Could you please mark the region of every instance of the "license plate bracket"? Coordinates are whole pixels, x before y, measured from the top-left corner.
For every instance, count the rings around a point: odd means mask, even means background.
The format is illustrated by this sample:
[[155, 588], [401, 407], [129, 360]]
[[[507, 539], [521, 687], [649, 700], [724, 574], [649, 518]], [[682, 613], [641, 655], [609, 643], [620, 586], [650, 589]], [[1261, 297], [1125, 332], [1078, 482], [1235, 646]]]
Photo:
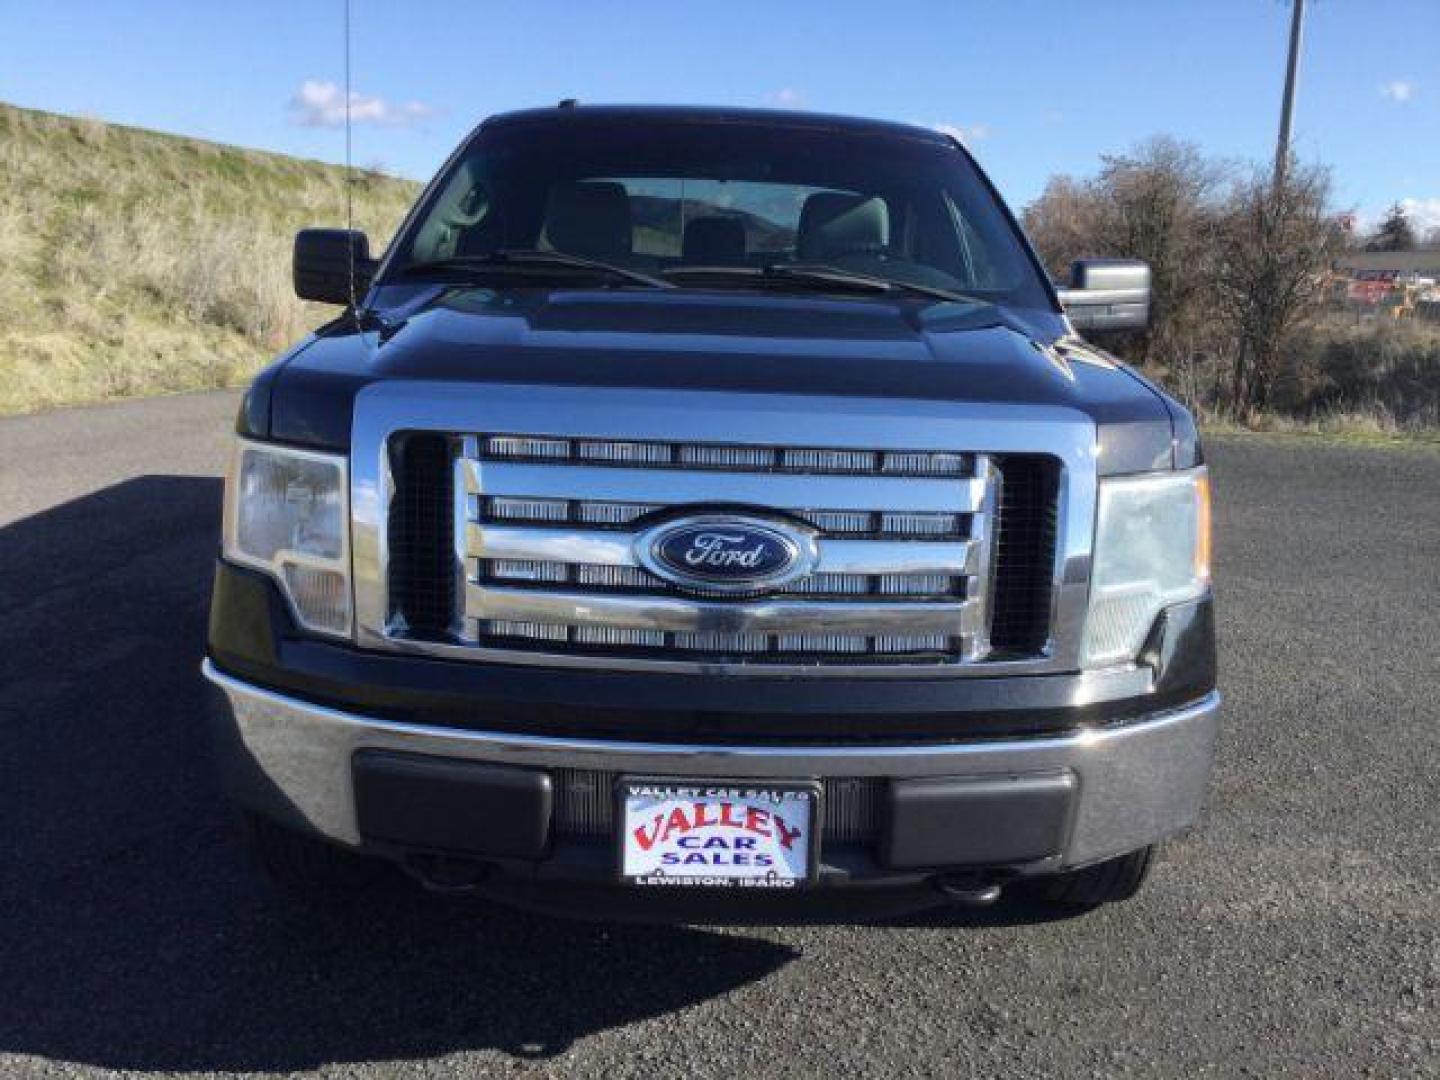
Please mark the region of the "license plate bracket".
[[617, 861], [620, 880], [631, 886], [795, 890], [813, 884], [818, 869], [819, 845], [816, 831], [820, 817], [821, 788], [816, 781], [693, 780], [621, 776], [616, 786]]

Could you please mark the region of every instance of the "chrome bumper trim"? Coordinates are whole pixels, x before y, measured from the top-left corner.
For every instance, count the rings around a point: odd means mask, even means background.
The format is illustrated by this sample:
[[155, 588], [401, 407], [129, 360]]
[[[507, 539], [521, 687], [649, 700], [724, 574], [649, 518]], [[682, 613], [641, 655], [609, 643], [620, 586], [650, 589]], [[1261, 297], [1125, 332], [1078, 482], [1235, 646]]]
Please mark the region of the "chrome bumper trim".
[[1001, 777], [1068, 770], [1075, 775], [1079, 793], [1068, 839], [1057, 867], [1086, 864], [1145, 846], [1192, 824], [1200, 812], [1212, 763], [1220, 699], [1217, 691], [1187, 706], [1122, 725], [1062, 736], [929, 745], [727, 746], [625, 742], [494, 733], [395, 723], [315, 705], [245, 683], [220, 671], [207, 659], [202, 674], [221, 691], [228, 708], [216, 711], [217, 744], [246, 761], [221, 763], [257, 774], [312, 829], [341, 843], [358, 844], [350, 758], [359, 749], [382, 749], [541, 768], [569, 768], [679, 776], [772, 779], [807, 777]]

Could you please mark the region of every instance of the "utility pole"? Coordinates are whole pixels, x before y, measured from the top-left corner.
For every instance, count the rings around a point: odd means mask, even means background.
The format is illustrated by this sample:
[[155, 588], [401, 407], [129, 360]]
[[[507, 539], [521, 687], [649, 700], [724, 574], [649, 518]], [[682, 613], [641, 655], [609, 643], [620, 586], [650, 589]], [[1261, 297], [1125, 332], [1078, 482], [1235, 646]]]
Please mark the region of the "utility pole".
[[1274, 168], [1274, 185], [1277, 192], [1283, 187], [1289, 160], [1293, 115], [1304, 14], [1304, 0], [1292, 0], [1292, 16], [1289, 41], [1289, 51], [1280, 125]]

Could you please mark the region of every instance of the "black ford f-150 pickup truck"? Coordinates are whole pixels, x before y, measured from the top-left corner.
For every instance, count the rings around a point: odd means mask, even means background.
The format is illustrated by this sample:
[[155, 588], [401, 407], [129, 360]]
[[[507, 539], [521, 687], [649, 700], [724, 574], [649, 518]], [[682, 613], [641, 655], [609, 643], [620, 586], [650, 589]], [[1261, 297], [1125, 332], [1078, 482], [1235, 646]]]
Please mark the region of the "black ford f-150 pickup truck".
[[239, 413], [204, 671], [217, 690], [211, 725], [223, 772], [265, 866], [303, 881], [357, 881], [376, 855], [399, 861], [426, 883], [537, 903], [658, 913], [693, 900], [742, 912], [751, 901], [851, 905], [873, 895], [979, 903], [1014, 883], [1055, 904], [1084, 906], [1130, 897], [1143, 882], [1156, 843], [1196, 820], [1208, 781], [1217, 723], [1207, 475], [1193, 419], [1174, 400], [1075, 333], [1143, 327], [1150, 306], [1148, 269], [1131, 261], [1081, 261], [1058, 293], [990, 183], [955, 140], [924, 128], [803, 113], [565, 105], [490, 118], [452, 155], [377, 262], [359, 232], [308, 229], [296, 239], [294, 274], [299, 295], [347, 308], [256, 378]]

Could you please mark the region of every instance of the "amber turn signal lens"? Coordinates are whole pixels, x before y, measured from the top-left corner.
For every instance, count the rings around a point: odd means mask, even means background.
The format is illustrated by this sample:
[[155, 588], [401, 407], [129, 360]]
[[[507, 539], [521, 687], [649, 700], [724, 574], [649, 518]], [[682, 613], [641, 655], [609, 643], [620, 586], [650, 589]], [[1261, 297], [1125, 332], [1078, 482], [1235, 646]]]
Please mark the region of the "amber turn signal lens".
[[1195, 486], [1197, 501], [1197, 529], [1195, 557], [1195, 575], [1198, 579], [1209, 582], [1211, 574], [1212, 535], [1212, 508], [1211, 485], [1208, 471], [1201, 471], [1197, 477]]

